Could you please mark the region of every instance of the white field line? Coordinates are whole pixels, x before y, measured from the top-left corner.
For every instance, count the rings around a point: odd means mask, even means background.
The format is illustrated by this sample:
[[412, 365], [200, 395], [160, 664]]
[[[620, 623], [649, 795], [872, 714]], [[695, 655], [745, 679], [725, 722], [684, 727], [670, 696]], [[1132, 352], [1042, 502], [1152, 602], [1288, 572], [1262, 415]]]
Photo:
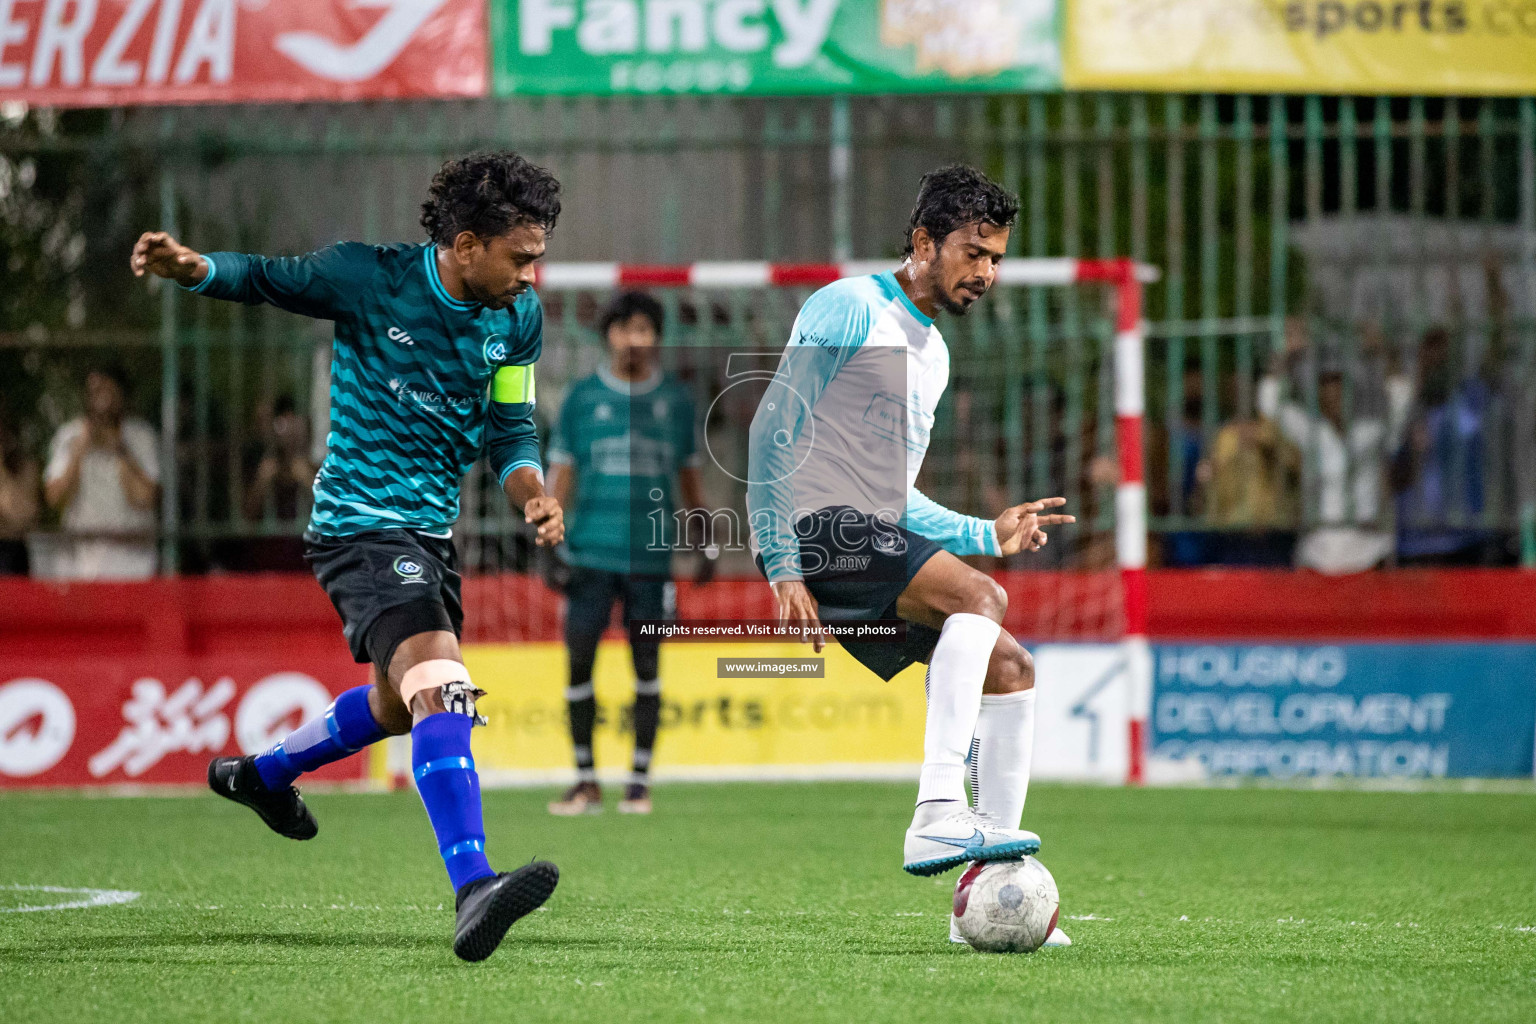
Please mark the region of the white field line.
[[[54, 904], [0, 908], [0, 912], [30, 912], [84, 908], [127, 903], [137, 899], [142, 894], [131, 891], [32, 885], [0, 885], [0, 891], [31, 891], [55, 894], [89, 894], [88, 898]], [[447, 907], [440, 903], [435, 905], [403, 904], [387, 907], [380, 905], [343, 904], [271, 903], [237, 904], [241, 909], [371, 912], [443, 912]], [[1401, 928], [1417, 929], [1422, 926], [1417, 922], [1324, 921], [1289, 917], [1273, 919], [1275, 924], [1310, 925], [1318, 927]], [[1181, 915], [1177, 922], [1253, 925], [1267, 922], [1208, 917], [1197, 918]], [[163, 905], [171, 908], [216, 911], [227, 909], [225, 905], [187, 904], [170, 900]], [[1536, 934], [1536, 925], [1492, 924], [1490, 929], [1525, 934]], [[1113, 923], [1115, 918], [1089, 913], [1065, 916], [1069, 921]], [[694, 909], [690, 913], [753, 914], [752, 909], [719, 908], [715, 910]], [[630, 915], [663, 914], [672, 912], [649, 907], [628, 909]], [[813, 912], [802, 910], [775, 911], [771, 916], [812, 916]], [[893, 912], [894, 917], [929, 917], [929, 911]], [[862, 916], [856, 911], [845, 911], [847, 916]], [[944, 912], [933, 912], [933, 916], [949, 916]], [[547, 912], [549, 907], [539, 907], [540, 912]], [[834, 911], [825, 916], [841, 916]]]
[[35, 892], [63, 895], [85, 896], [85, 898], [45, 904], [0, 907], [0, 912], [15, 913], [89, 908], [129, 903], [139, 898], [141, 894], [133, 891], [89, 888], [34, 885], [14, 885], [0, 885], [0, 891]]
[[[1354, 927], [1367, 929], [1374, 928], [1418, 929], [1422, 926], [1419, 922], [1409, 921], [1390, 922], [1386, 921], [1370, 922], [1355, 920], [1321, 919], [1311, 919], [1288, 916], [1273, 919], [1273, 924], [1293, 926], [1306, 926], [1324, 928], [1343, 928]], [[1248, 927], [1270, 923], [1268, 919], [1256, 921], [1248, 919], [1222, 918], [1211, 916], [1193, 918], [1188, 915], [1180, 915], [1175, 921], [1181, 923], [1212, 923]], [[1492, 929], [1503, 929], [1507, 927], [1517, 931], [1536, 931], [1536, 926], [1526, 927], [1495, 924]]]

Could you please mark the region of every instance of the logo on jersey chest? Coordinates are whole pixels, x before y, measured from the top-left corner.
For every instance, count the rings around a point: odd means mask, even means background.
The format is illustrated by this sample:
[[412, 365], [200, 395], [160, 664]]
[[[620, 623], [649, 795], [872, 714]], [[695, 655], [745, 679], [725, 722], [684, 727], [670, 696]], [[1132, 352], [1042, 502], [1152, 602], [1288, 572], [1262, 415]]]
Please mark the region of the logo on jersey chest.
[[386, 383], [390, 390], [401, 402], [408, 402], [433, 413], [472, 411], [480, 401], [479, 397], [465, 397], [446, 395], [429, 389], [425, 389], [397, 378], [392, 378]]
[[[592, 417], [596, 422], [609, 422], [614, 420], [616, 415], [614, 408], [604, 401], [593, 407]], [[665, 399], [657, 399], [651, 405], [651, 416], [658, 420], [665, 419], [670, 407]], [[620, 412], [626, 412], [621, 407]]]
[[668, 475], [675, 470], [674, 446], [665, 441], [627, 432], [621, 435], [594, 440], [591, 445], [592, 470], [599, 475], [639, 477]]
[[[492, 369], [505, 363], [509, 353], [507, 338], [504, 334], [494, 333], [486, 336], [482, 343], [482, 354], [485, 364]], [[415, 347], [417, 343], [410, 333], [400, 327], [392, 326], [387, 329], [386, 334], [389, 339], [404, 346]]]
[[487, 336], [483, 344], [483, 353], [485, 362], [489, 366], [499, 366], [506, 361], [509, 351], [506, 336], [497, 333]]
[[863, 422], [871, 427], [880, 438], [902, 444], [911, 452], [922, 453], [927, 448], [934, 419], [922, 406], [919, 393], [913, 392], [909, 404], [899, 395], [885, 392], [877, 392], [863, 414]]

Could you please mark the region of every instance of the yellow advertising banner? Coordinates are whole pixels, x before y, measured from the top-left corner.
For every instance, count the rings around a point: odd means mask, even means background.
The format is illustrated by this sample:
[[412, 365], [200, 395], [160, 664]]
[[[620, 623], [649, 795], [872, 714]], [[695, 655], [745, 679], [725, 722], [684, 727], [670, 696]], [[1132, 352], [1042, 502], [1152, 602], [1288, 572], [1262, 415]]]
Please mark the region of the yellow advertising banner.
[[1067, 88], [1183, 91], [1481, 95], [1536, 94], [1536, 0], [1074, 0], [1066, 5], [1063, 79]]
[[[833, 644], [826, 648], [824, 678], [720, 678], [718, 659], [806, 658], [812, 649], [802, 645], [668, 643], [661, 647], [662, 708], [654, 771], [660, 777], [914, 776], [921, 760], [925, 709], [922, 666], [915, 666], [888, 682], [882, 681]], [[556, 642], [508, 645], [468, 645], [464, 659], [476, 684], [489, 693], [478, 705], [490, 723], [473, 735], [476, 764], [487, 782], [567, 782], [574, 774], [564, 695], [568, 669], [564, 647]], [[594, 679], [599, 709], [593, 750], [599, 773], [621, 774], [628, 771], [632, 747], [633, 672], [626, 643], [606, 640], [600, 648]]]

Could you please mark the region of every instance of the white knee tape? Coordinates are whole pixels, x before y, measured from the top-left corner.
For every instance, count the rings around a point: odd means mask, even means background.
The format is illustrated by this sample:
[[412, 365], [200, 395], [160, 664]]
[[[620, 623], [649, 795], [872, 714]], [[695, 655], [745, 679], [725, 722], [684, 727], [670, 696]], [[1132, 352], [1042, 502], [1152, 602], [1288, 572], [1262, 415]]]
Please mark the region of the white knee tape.
[[[433, 659], [416, 664], [405, 673], [400, 686], [400, 697], [409, 710], [415, 696], [424, 691], [443, 688], [456, 683], [461, 683], [472, 693], [477, 693], [472, 686], [467, 669], [462, 663], [451, 659]], [[474, 716], [472, 699], [467, 713]]]

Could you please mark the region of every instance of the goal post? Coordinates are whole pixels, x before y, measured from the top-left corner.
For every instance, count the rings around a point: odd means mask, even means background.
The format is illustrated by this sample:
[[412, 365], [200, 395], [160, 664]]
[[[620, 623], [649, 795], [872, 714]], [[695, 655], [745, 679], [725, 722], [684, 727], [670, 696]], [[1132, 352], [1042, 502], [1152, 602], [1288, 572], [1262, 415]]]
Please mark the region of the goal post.
[[[996, 288], [1102, 286], [1111, 290], [1113, 313], [1113, 402], [1116, 461], [1113, 525], [1114, 560], [1118, 575], [1120, 671], [1124, 671], [1128, 698], [1126, 780], [1135, 785], [1144, 781], [1153, 670], [1147, 622], [1147, 494], [1144, 480], [1145, 340], [1142, 290], [1159, 275], [1155, 268], [1126, 259], [1011, 258], [999, 265]], [[879, 273], [891, 269], [891, 261], [852, 261], [836, 263], [777, 263], [762, 261], [718, 261], [663, 265], [582, 262], [540, 264], [535, 287], [546, 293], [602, 291], [621, 288], [752, 289], [816, 288], [842, 278]]]

